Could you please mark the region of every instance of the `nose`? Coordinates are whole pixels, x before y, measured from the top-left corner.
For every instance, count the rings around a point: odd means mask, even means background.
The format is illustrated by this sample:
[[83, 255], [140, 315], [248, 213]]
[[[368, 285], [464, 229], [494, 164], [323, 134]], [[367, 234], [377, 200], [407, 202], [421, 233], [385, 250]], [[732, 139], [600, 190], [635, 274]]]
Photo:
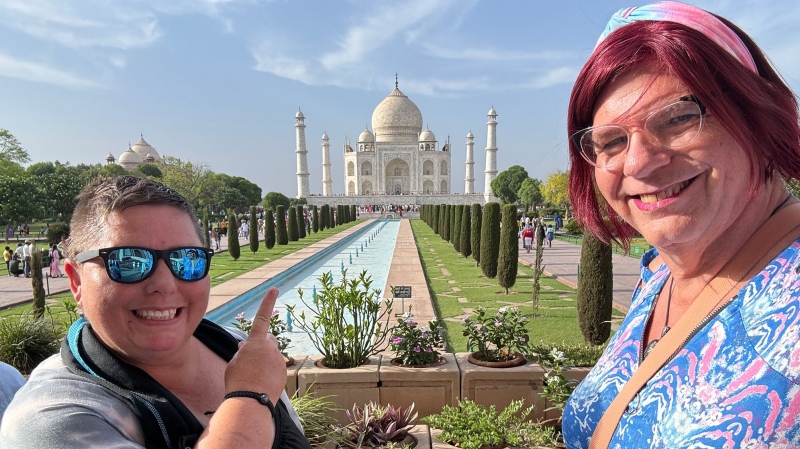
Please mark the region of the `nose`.
[[177, 287], [177, 280], [171, 272], [167, 262], [162, 259], [157, 259], [151, 275], [145, 282], [146, 286], [146, 290], [148, 294], [155, 293], [171, 293], [175, 291]]
[[630, 131], [629, 144], [623, 162], [624, 163], [623, 170], [624, 175], [639, 178], [645, 177], [649, 175], [657, 169], [669, 163], [670, 158], [665, 149], [648, 137], [646, 132], [640, 129], [635, 129]]

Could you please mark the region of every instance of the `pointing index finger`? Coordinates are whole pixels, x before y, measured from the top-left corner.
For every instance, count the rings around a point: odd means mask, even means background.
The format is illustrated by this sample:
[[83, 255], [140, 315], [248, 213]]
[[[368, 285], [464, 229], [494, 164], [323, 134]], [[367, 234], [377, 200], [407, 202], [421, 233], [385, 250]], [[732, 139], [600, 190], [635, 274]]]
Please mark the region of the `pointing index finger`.
[[248, 339], [253, 338], [265, 338], [270, 331], [270, 323], [275, 303], [279, 294], [278, 289], [273, 287], [268, 290], [264, 297], [254, 318]]

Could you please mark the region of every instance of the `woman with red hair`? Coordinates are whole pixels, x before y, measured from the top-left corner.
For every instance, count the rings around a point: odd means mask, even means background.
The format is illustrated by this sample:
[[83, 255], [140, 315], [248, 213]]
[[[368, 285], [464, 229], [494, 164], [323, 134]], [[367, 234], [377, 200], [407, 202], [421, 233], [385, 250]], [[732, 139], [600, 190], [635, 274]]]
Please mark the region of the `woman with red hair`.
[[800, 201], [789, 193], [784, 180], [800, 179], [800, 131], [797, 100], [750, 37], [727, 20], [690, 5], [671, 1], [621, 10], [613, 16], [576, 81], [569, 104], [568, 131], [570, 138], [570, 196], [579, 224], [599, 238], [629, 248], [631, 237], [638, 232], [655, 247], [641, 258], [641, 278], [633, 294], [630, 311], [592, 371], [573, 393], [563, 413], [563, 431], [568, 448], [605, 447], [800, 447], [800, 238]]

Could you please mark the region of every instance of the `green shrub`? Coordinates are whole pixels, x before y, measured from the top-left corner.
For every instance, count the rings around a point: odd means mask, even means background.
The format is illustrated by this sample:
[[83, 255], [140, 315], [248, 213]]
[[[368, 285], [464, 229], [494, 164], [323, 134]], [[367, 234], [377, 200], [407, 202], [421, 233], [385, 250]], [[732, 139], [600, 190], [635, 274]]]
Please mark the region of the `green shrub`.
[[320, 231], [320, 220], [318, 206], [314, 205], [312, 211], [312, 228], [314, 233], [316, 233]]
[[460, 252], [465, 258], [469, 258], [472, 253], [471, 241], [472, 237], [471, 232], [471, 208], [466, 206], [462, 206], [462, 212], [460, 236]]
[[471, 245], [473, 258], [476, 262], [476, 267], [480, 262], [480, 258], [482, 230], [482, 206], [475, 202], [471, 207]]
[[568, 234], [581, 235], [583, 234], [583, 230], [579, 226], [577, 221], [573, 219], [570, 219], [564, 226], [564, 228]]
[[437, 205], [433, 206], [432, 211], [431, 221], [432, 225], [431, 226], [434, 232], [434, 233], [438, 235], [440, 231], [439, 225], [440, 209], [441, 206], [437, 204]]
[[493, 202], [489, 202], [484, 207], [482, 227], [481, 231], [482, 233], [480, 247], [481, 252], [480, 259], [480, 263], [481, 269], [484, 275], [489, 278], [495, 278], [497, 274], [497, 268], [499, 253], [500, 231], [500, 207], [499, 203]]
[[288, 231], [288, 240], [292, 242], [299, 240], [299, 233], [297, 220], [296, 209], [293, 205], [288, 210], [288, 223], [287, 227]]
[[518, 253], [519, 249], [518, 240], [518, 229], [516, 225], [516, 206], [512, 204], [508, 204], [503, 207], [503, 214], [499, 252], [498, 269], [498, 279], [499, 285], [505, 288], [505, 293], [508, 294], [509, 288], [515, 285], [518, 267]]
[[227, 237], [228, 239], [228, 251], [233, 260], [237, 260], [240, 256], [240, 247], [238, 237], [238, 222], [235, 215], [232, 210], [229, 209]]
[[[530, 354], [547, 354], [551, 353], [553, 349], [558, 349], [564, 352], [567, 361], [571, 364], [577, 367], [593, 367], [602, 355], [605, 349], [605, 345], [595, 346], [562, 342], [558, 343], [540, 341], [539, 343], [530, 347]], [[532, 356], [533, 360], [538, 357]]]
[[256, 216], [256, 210], [255, 206], [250, 206], [250, 219], [249, 223], [250, 227], [249, 236], [249, 246], [251, 251], [255, 254], [259, 247], [259, 238], [257, 221]]
[[579, 326], [586, 342], [592, 345], [601, 345], [610, 337], [610, 320], [612, 315], [613, 287], [612, 251], [610, 246], [604, 243], [590, 233], [585, 233], [582, 239], [582, 243], [577, 293], [577, 305]]
[[288, 245], [289, 239], [287, 231], [286, 214], [284, 206], [278, 205], [276, 209], [276, 216], [277, 242], [278, 245]]
[[265, 214], [265, 245], [267, 249], [272, 249], [276, 242], [275, 220], [273, 212], [270, 208]]
[[296, 206], [295, 210], [296, 214], [296, 220], [298, 231], [298, 235], [301, 239], [306, 237], [306, 221], [304, 218], [304, 213], [303, 206]]
[[70, 233], [70, 227], [68, 223], [60, 222], [55, 222], [51, 224], [51, 225], [46, 235], [49, 244], [56, 243], [60, 245], [61, 240], [69, 237]]
[[304, 394], [298, 397], [299, 390], [291, 397], [291, 405], [296, 411], [304, 432], [305, 436], [313, 448], [322, 447], [327, 447], [328, 442], [337, 443], [344, 443], [348, 436], [340, 431], [339, 422], [329, 413], [341, 410], [336, 403], [328, 400], [332, 396], [315, 396], [310, 392], [311, 385]]
[[451, 242], [456, 252], [460, 252], [460, 244], [461, 240], [460, 236], [461, 230], [461, 222], [463, 206], [461, 205], [455, 205], [453, 213], [454, 215]]
[[28, 374], [42, 361], [59, 351], [62, 334], [59, 327], [55, 326], [51, 320], [38, 319], [29, 314], [8, 317], [0, 320], [0, 360], [11, 365], [24, 374]]

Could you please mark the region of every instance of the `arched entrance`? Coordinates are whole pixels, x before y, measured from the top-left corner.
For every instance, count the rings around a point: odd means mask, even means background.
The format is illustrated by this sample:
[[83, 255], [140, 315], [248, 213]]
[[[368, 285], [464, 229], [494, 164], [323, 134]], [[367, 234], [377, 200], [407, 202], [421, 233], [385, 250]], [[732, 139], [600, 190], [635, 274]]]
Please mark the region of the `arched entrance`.
[[370, 181], [363, 181], [362, 183], [361, 192], [359, 192], [363, 195], [368, 195], [372, 193], [372, 185]]
[[354, 195], [356, 194], [355, 189], [355, 183], [352, 181], [351, 180], [348, 184], [348, 195]]
[[410, 169], [408, 163], [400, 159], [393, 159], [386, 165], [385, 172], [385, 190], [387, 194], [403, 194], [410, 193], [411, 189]]

